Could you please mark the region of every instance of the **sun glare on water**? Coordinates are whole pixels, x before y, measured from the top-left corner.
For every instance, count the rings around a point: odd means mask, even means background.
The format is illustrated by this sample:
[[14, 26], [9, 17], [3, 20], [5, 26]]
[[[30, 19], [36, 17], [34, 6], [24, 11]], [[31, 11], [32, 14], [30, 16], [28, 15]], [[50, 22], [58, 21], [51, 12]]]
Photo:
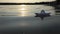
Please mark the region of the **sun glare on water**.
[[18, 10], [21, 10], [18, 12], [20, 12], [19, 16], [23, 17], [28, 16], [27, 14], [27, 10], [26, 5], [19, 5], [22, 7]]
[[25, 11], [21, 11], [21, 15], [22, 17], [27, 16], [27, 12]]
[[27, 6], [23, 4], [23, 5], [20, 6]]

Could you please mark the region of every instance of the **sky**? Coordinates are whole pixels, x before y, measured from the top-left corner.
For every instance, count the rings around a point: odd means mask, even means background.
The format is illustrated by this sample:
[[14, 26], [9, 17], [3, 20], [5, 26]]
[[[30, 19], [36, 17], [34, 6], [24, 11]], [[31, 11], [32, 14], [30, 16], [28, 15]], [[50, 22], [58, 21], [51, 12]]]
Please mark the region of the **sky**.
[[54, 0], [0, 0], [0, 2], [12, 2], [23, 3], [29, 3], [40, 2], [47, 2], [56, 1]]

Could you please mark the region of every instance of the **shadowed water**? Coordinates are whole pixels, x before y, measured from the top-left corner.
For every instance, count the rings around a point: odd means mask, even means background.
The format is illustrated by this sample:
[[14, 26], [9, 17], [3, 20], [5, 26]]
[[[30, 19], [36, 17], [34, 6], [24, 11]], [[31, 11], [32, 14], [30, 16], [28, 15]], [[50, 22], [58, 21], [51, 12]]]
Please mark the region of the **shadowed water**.
[[29, 17], [25, 17], [15, 16], [0, 16], [0, 29], [1, 33], [3, 31], [12, 31], [10, 32], [14, 31], [18, 32], [16, 31], [25, 32], [32, 32], [36, 31], [43, 32], [50, 32], [48, 31], [56, 32], [60, 32], [60, 16], [55, 16], [47, 17], [43, 20], [41, 20], [38, 16], [37, 18], [33, 16]]

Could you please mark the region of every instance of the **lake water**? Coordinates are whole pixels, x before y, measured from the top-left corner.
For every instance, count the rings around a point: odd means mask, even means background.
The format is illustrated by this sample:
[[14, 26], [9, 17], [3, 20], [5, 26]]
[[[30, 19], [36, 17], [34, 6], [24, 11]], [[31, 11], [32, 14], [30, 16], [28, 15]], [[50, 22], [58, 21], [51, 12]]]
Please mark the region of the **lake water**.
[[[0, 16], [0, 32], [17, 32], [14, 34], [19, 34], [20, 32], [30, 32], [31, 34], [33, 33], [31, 32], [36, 32], [32, 34], [38, 34], [36, 33], [38, 32], [46, 33], [49, 32], [60, 32], [60, 16], [55, 15], [55, 12], [54, 7], [41, 5], [32, 5], [28, 6], [30, 5], [25, 6], [27, 5], [22, 5], [22, 8], [21, 5], [14, 5], [16, 6], [12, 5], [6, 5], [4, 6], [0, 6], [1, 7], [0, 11], [0, 15], [7, 15], [5, 16]], [[48, 17], [47, 17], [43, 20], [42, 21], [39, 17], [35, 17], [34, 18], [35, 14], [33, 14], [37, 12], [38, 13], [43, 9], [47, 11], [45, 12], [52, 12], [50, 13], [54, 16]], [[17, 16], [12, 16], [12, 15], [16, 15]], [[6, 16], [9, 15], [11, 16]], [[20, 8], [19, 9], [19, 7], [20, 7]], [[24, 9], [24, 7], [25, 7], [25, 8]], [[28, 9], [27, 10], [27, 8], [28, 8]], [[3, 9], [4, 9], [4, 10], [3, 11]], [[23, 33], [21, 33], [21, 34], [22, 34]], [[30, 33], [28, 33], [28, 34], [29, 34]]]
[[40, 13], [42, 11], [40, 10], [45, 10], [45, 12], [49, 13], [50, 11], [51, 15], [55, 15], [55, 7], [44, 5], [0, 5], [0, 15], [12, 15], [25, 16], [33, 16], [35, 12], [36, 13]]
[[[42, 31], [43, 30], [45, 32], [46, 30], [52, 30], [52, 31], [56, 31], [57, 30], [60, 31], [60, 29], [59, 28], [56, 28], [58, 26], [58, 27], [60, 26], [60, 16], [51, 16], [51, 17], [47, 17], [44, 20], [41, 20], [40, 18], [37, 18], [33, 16], [32, 17], [19, 17], [19, 16], [0, 16], [0, 31], [22, 31], [22, 32], [25, 31], [25, 32], [33, 32], [33, 31], [36, 31], [36, 30], [39, 31], [39, 30]], [[50, 28], [51, 28], [51, 29]], [[53, 29], [53, 30], [52, 29]], [[59, 29], [59, 30], [58, 29]]]

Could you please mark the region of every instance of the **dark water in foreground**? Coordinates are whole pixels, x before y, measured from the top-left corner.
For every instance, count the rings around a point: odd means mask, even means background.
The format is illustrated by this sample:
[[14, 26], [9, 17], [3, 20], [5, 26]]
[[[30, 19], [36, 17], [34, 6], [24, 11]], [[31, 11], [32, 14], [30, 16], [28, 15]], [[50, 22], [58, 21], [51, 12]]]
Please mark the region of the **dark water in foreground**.
[[[57, 16], [47, 17], [43, 20], [42, 21], [39, 17], [37, 18], [33, 16], [31, 17], [26, 17], [14, 16], [0, 16], [0, 31], [1, 33], [5, 32], [9, 33], [7, 32], [16, 32], [13, 34], [22, 34], [22, 32], [28, 32], [26, 33], [25, 34], [29, 33], [27, 34], [37, 34], [38, 31], [40, 34], [43, 33], [47, 33], [45, 34], [52, 33], [50, 34], [60, 32], [60, 16]], [[33, 33], [34, 32], [36, 33]]]

